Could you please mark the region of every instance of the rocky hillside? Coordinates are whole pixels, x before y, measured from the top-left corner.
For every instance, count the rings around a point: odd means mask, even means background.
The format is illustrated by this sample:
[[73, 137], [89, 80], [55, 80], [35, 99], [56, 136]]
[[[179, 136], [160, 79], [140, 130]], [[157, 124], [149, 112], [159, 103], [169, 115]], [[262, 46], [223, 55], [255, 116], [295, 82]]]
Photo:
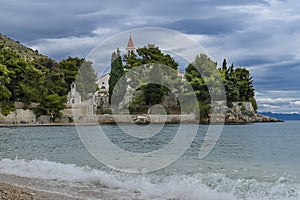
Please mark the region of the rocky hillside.
[[4, 48], [12, 50], [16, 52], [20, 55], [22, 56], [29, 61], [36, 60], [42, 58], [48, 58], [48, 57], [37, 52], [39, 51], [35, 50], [34, 50], [23, 45], [18, 41], [15, 41], [0, 33], [0, 47], [4, 47]]

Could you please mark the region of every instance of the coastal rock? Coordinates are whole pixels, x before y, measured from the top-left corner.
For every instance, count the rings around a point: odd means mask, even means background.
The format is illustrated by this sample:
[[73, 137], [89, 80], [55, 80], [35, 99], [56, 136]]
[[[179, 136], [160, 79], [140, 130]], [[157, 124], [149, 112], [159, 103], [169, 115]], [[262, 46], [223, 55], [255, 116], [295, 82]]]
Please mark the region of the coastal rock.
[[232, 108], [227, 110], [226, 115], [225, 122], [228, 123], [245, 123], [264, 122], [282, 122], [282, 120], [280, 120], [273, 118], [261, 115], [256, 113], [251, 103], [249, 102], [233, 102], [233, 106]]
[[135, 124], [147, 124], [151, 123], [151, 120], [148, 116], [144, 115], [137, 115], [132, 119]]

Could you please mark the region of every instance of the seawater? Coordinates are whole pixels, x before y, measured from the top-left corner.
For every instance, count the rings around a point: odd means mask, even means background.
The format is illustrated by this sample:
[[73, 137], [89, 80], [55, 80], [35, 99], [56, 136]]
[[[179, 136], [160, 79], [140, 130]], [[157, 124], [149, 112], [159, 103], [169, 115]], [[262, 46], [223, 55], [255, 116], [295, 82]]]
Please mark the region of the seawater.
[[[220, 138], [211, 152], [203, 159], [198, 158], [199, 150], [209, 125], [199, 125], [196, 137], [186, 152], [177, 161], [166, 167], [154, 172], [142, 174], [131, 174], [111, 169], [93, 158], [86, 149], [79, 138], [75, 127], [69, 126], [60, 127], [56, 126], [32, 127], [0, 127], [0, 172], [2, 181], [46, 191], [61, 193], [82, 199], [201, 199], [205, 200], [226, 199], [230, 200], [241, 199], [261, 200], [270, 199], [274, 200], [295, 199], [300, 199], [300, 121], [289, 121], [282, 123], [269, 123], [238, 125], [225, 125]], [[154, 136], [144, 139], [130, 136], [126, 134], [117, 126], [101, 126], [108, 138], [122, 149], [138, 153], [149, 152], [162, 148], [174, 138], [178, 129], [179, 125], [165, 125], [161, 131]], [[194, 125], [183, 125], [187, 135]], [[110, 152], [102, 152], [109, 157]], [[147, 132], [152, 130], [147, 127]], [[86, 127], [87, 132], [90, 127]], [[175, 148], [173, 153], [177, 153]]]

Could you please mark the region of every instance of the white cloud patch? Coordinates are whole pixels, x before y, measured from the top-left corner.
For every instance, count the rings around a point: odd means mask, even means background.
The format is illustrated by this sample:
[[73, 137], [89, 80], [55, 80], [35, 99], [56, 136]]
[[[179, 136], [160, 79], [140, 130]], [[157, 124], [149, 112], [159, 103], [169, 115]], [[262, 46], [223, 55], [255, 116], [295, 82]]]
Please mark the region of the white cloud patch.
[[300, 91], [294, 90], [271, 90], [269, 91], [264, 91], [256, 92], [256, 98], [260, 112], [267, 112], [286, 113], [295, 113], [300, 112]]
[[296, 106], [300, 106], [300, 100], [298, 101], [291, 102], [291, 104]]
[[257, 98], [257, 102], [262, 103], [291, 103], [289, 102], [296, 100], [292, 98], [284, 98], [280, 97], [282, 98]]
[[280, 109], [281, 107], [280, 106], [276, 106], [268, 104], [261, 104], [260, 106], [264, 108], [276, 109]]
[[92, 31], [93, 34], [102, 36], [112, 32], [112, 29], [110, 28], [104, 28], [100, 27]]
[[102, 40], [96, 37], [66, 37], [68, 38], [47, 39], [43, 39], [36, 41], [35, 41], [28, 45], [33, 49], [37, 50], [41, 53], [53, 57], [60, 58], [57, 60], [65, 59], [64, 55], [83, 57], [91, 50]]

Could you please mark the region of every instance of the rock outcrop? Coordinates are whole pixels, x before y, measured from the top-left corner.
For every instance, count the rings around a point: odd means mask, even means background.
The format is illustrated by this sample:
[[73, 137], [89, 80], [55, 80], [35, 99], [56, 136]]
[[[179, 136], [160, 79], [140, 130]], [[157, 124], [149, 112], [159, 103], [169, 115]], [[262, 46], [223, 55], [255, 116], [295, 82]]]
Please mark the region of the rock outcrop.
[[227, 109], [226, 114], [225, 122], [228, 123], [246, 123], [265, 122], [282, 122], [282, 120], [280, 120], [273, 118], [261, 115], [256, 113], [251, 103], [249, 102], [233, 102], [233, 107]]

